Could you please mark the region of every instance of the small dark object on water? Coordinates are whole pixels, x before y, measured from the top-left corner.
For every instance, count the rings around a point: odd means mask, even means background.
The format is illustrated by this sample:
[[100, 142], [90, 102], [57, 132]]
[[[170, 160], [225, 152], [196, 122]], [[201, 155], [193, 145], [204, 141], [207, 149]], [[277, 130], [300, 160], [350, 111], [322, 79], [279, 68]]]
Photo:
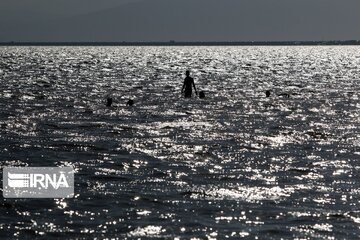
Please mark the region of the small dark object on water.
[[267, 90], [266, 93], [266, 97], [270, 97], [270, 93], [271, 94], [269, 90]]
[[199, 98], [201, 99], [205, 98], [205, 93], [202, 91], [200, 91], [199, 94]]
[[128, 99], [127, 105], [130, 106], [134, 105], [134, 102], [131, 98], [129, 101]]
[[40, 100], [45, 100], [45, 96], [43, 95], [39, 95], [36, 97]]
[[107, 107], [111, 107], [113, 101], [112, 98], [108, 97], [107, 100], [107, 104], [106, 105]]

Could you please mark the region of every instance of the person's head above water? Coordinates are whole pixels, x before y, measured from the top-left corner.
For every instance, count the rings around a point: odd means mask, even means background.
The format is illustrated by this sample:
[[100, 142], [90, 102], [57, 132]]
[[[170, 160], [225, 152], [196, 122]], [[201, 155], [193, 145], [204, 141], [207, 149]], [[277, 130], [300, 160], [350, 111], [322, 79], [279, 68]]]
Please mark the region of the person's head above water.
[[130, 99], [129, 99], [127, 103], [128, 106], [133, 106], [134, 104], [134, 100]]
[[106, 105], [107, 107], [111, 107], [112, 103], [113, 103], [113, 99], [110, 97], [108, 97], [107, 100], [107, 104]]
[[189, 77], [190, 75], [190, 71], [188, 69], [186, 72], [186, 76]]
[[271, 93], [268, 89], [265, 93], [266, 95], [266, 97], [270, 97]]

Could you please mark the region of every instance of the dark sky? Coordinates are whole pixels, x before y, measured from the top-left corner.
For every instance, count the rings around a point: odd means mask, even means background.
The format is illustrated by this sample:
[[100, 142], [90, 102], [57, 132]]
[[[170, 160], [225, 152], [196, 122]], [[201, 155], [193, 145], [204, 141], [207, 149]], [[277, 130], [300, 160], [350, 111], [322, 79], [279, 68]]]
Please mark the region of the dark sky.
[[360, 0], [354, 0], [0, 0], [0, 41], [146, 41], [268, 41], [307, 40], [345, 40], [360, 39], [360, 13]]

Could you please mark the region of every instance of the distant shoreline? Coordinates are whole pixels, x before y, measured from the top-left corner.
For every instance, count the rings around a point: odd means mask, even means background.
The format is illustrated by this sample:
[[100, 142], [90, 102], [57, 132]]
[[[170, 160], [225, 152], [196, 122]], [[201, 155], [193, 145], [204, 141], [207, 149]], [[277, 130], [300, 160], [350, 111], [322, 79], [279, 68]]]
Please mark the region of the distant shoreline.
[[338, 45], [360, 45], [360, 40], [349, 40], [347, 41], [258, 41], [236, 42], [178, 42], [174, 41], [162, 42], [12, 42], [0, 42], [0, 46], [312, 46], [331, 45], [329, 46]]

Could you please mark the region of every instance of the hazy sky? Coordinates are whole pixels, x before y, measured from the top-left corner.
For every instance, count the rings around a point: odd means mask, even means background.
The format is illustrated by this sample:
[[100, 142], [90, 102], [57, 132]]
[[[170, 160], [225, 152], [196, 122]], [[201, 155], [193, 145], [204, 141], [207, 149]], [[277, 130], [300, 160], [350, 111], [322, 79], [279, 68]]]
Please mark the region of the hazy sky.
[[343, 40], [360, 39], [360, 13], [360, 0], [354, 0], [0, 0], [0, 41], [167, 41], [171, 40], [182, 41], [270, 41], [303, 40]]

